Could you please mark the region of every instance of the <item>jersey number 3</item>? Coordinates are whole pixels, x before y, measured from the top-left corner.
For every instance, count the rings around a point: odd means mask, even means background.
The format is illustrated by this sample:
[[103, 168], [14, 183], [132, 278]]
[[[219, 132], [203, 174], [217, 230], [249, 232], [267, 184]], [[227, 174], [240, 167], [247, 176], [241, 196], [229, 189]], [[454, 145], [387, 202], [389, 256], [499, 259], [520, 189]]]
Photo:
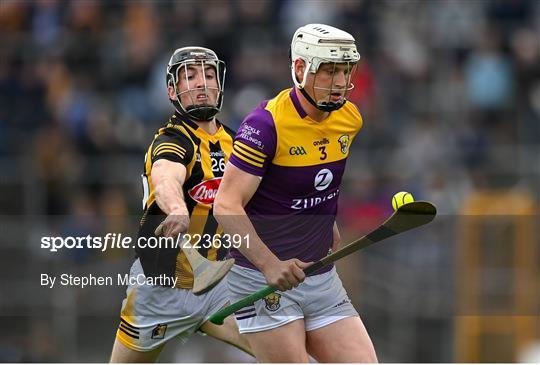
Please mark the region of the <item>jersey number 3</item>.
[[325, 160], [327, 158], [327, 154], [325, 150], [326, 148], [325, 146], [321, 146], [320, 148], [319, 146], [319, 150], [321, 153], [320, 160]]

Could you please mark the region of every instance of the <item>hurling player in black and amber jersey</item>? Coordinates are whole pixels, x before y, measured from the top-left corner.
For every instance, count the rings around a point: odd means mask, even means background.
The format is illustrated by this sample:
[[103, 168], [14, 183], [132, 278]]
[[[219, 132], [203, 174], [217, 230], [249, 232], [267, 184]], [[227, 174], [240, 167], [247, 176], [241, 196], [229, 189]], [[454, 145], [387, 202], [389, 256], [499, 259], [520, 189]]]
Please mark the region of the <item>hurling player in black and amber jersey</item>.
[[[172, 233], [185, 232], [192, 236], [197, 235], [212, 237], [222, 232], [212, 214], [214, 198], [223, 174], [223, 169], [232, 149], [232, 130], [216, 121], [216, 126], [213, 134], [209, 134], [204, 128], [200, 127], [193, 121], [177, 112], [170, 119], [167, 124], [158, 131], [147, 151], [143, 176], [144, 194], [143, 202], [145, 211], [141, 223], [139, 235], [145, 237], [153, 235], [159, 225], [163, 223], [162, 228], [169, 228]], [[137, 247], [137, 252], [146, 276], [176, 276], [176, 287], [190, 290], [193, 286], [193, 276], [192, 269], [182, 250], [170, 247], [146, 248]], [[182, 189], [184, 208], [180, 202], [170, 199], [163, 201], [161, 205], [171, 205], [168, 219], [157, 200], [160, 192], [156, 192], [155, 179], [160, 179], [158, 166], [171, 164], [169, 162], [179, 164], [186, 170]], [[199, 253], [210, 260], [222, 260], [227, 252], [227, 248], [207, 245], [200, 245]]]
[[[224, 168], [232, 149], [233, 131], [221, 124], [215, 117], [222, 107], [225, 65], [212, 50], [201, 47], [185, 47], [176, 50], [170, 59], [167, 69], [167, 85], [169, 98], [176, 110], [167, 123], [157, 131], [146, 153], [143, 176], [143, 203], [144, 213], [140, 223], [139, 238], [146, 238], [158, 235], [175, 239], [180, 234], [216, 236], [223, 232], [212, 215], [214, 198], [220, 183]], [[166, 278], [174, 285], [163, 286], [137, 283], [129, 286], [122, 306], [121, 317], [110, 362], [154, 362], [168, 340], [176, 337], [184, 342], [192, 333], [199, 330], [248, 352], [249, 347], [244, 337], [240, 335], [233, 319], [229, 317], [224, 326], [217, 326], [207, 321], [209, 316], [227, 304], [228, 294], [226, 282], [222, 281], [209, 291], [199, 296], [193, 295], [193, 271], [180, 247], [166, 245], [155, 248], [136, 246], [137, 258], [130, 271], [130, 277]], [[227, 253], [225, 248], [215, 245], [200, 245], [199, 253], [210, 260], [222, 260]]]

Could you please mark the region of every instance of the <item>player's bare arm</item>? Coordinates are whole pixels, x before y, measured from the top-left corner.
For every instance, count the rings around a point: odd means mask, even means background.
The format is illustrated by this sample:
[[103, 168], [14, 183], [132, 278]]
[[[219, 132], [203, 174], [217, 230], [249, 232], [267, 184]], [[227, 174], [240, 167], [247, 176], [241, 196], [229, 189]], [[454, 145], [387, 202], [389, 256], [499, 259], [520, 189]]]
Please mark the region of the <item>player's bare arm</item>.
[[186, 231], [189, 225], [189, 216], [187, 208], [185, 204], [182, 188], [186, 175], [186, 169], [183, 164], [163, 159], [160, 159], [153, 164], [151, 173], [155, 191], [156, 202], [160, 208], [167, 216], [165, 220], [156, 228], [155, 235], [162, 235], [168, 237], [175, 237], [179, 234]]
[[243, 237], [247, 235], [249, 239], [249, 244], [245, 241], [239, 249], [264, 275], [268, 284], [276, 287], [282, 291], [298, 286], [305, 278], [302, 269], [309, 265], [297, 259], [282, 261], [277, 258], [260, 239], [245, 212], [244, 207], [250, 200], [260, 184], [261, 178], [245, 172], [233, 165], [228, 164], [218, 191], [214, 205], [214, 215], [218, 221], [229, 234], [238, 234]]

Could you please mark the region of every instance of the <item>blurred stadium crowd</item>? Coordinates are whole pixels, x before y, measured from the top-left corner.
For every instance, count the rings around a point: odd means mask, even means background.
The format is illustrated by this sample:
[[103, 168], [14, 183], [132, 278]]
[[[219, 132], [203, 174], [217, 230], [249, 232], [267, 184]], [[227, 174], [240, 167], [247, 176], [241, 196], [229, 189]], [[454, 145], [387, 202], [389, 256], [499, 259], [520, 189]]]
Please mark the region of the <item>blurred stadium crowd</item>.
[[[377, 225], [391, 210], [390, 197], [398, 190], [410, 190], [416, 198], [434, 201], [443, 215], [457, 215], [466, 197], [476, 190], [496, 188], [524, 190], [539, 202], [540, 170], [540, 6], [539, 0], [333, 1], [302, 0], [174, 1], [57, 1], [53, 0], [19, 1], [2, 0], [0, 7], [0, 134], [0, 211], [5, 225], [16, 215], [120, 216], [132, 218], [135, 225], [142, 196], [140, 179], [145, 151], [155, 131], [174, 111], [166, 96], [165, 67], [174, 49], [189, 45], [201, 45], [214, 49], [227, 65], [224, 108], [218, 119], [236, 129], [245, 115], [260, 102], [291, 84], [287, 52], [291, 36], [298, 26], [315, 21], [341, 27], [355, 36], [362, 57], [351, 98], [364, 115], [364, 127], [353, 144], [341, 198], [340, 215], [346, 237], [352, 237]], [[122, 293], [113, 287], [115, 302], [99, 315], [110, 315], [103, 334], [92, 332], [93, 336], [107, 337], [93, 352], [56, 350], [43, 342], [45, 337], [65, 336], [70, 330], [60, 326], [51, 335], [49, 322], [37, 329], [26, 326], [28, 336], [0, 338], [0, 357], [12, 361], [85, 361], [106, 360]], [[386, 351], [379, 354], [381, 361], [454, 361], [450, 322], [426, 323], [441, 334], [440, 345], [426, 346], [412, 342], [402, 322], [373, 321], [371, 325], [396, 329], [393, 333], [381, 334], [366, 321], [377, 345]], [[411, 258], [411, 265], [440, 265], [438, 258], [447, 252], [427, 253], [421, 249], [406, 253], [397, 250], [392, 255]], [[100, 253], [72, 256], [74, 262], [100, 262]], [[453, 289], [434, 283], [437, 301], [444, 302], [444, 291]], [[219, 361], [228, 359], [214, 355], [198, 360]], [[73, 222], [69, 230], [84, 230]], [[132, 253], [120, 253], [129, 262]], [[24, 348], [37, 343], [30, 354]], [[182, 360], [182, 351], [170, 360]], [[108, 231], [121, 231], [118, 225]]]

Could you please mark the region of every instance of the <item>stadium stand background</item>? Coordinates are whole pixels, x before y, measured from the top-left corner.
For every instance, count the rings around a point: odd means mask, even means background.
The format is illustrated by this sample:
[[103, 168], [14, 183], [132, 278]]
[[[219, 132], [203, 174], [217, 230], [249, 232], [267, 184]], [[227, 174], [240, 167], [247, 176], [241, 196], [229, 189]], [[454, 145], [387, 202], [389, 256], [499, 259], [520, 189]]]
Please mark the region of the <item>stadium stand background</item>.
[[[165, 67], [172, 50], [185, 45], [202, 45], [212, 48], [228, 63], [224, 109], [219, 118], [233, 128], [262, 100], [291, 85], [287, 53], [291, 35], [298, 26], [315, 21], [344, 28], [355, 36], [362, 59], [351, 100], [359, 106], [366, 124], [353, 145], [341, 197], [339, 218], [345, 243], [376, 226], [391, 212], [390, 197], [398, 190], [410, 190], [417, 198], [436, 202], [441, 215], [433, 226], [351, 256], [338, 265], [350, 294], [371, 333], [381, 362], [519, 361], [534, 358], [540, 337], [538, 325], [498, 337], [488, 330], [474, 350], [464, 349], [458, 338], [470, 335], [458, 320], [465, 317], [486, 318], [490, 313], [459, 301], [469, 295], [484, 295], [500, 317], [538, 320], [538, 268], [540, 260], [537, 211], [540, 194], [540, 2], [533, 0], [348, 1], [283, 0], [195, 1], [1, 1], [0, 6], [0, 313], [0, 361], [80, 362], [107, 361], [112, 345], [124, 288], [116, 287], [50, 290], [39, 287], [39, 272], [123, 273], [128, 271], [134, 252], [77, 250], [52, 254], [39, 248], [39, 236], [98, 232], [135, 232], [142, 195], [140, 178], [145, 150], [155, 130], [173, 111], [165, 92]], [[511, 249], [516, 229], [527, 232], [523, 250], [532, 262], [495, 257], [489, 265], [461, 260], [476, 241], [465, 236], [472, 202], [485, 194], [506, 202], [499, 215], [512, 217], [500, 234], [488, 234], [486, 251]], [[161, 360], [180, 362], [243, 362], [251, 359], [213, 340], [195, 336], [184, 346], [170, 344]], [[467, 292], [459, 273], [472, 267], [488, 276], [488, 284], [476, 294]], [[516, 272], [525, 273], [526, 289], [511, 284]], [[491, 216], [489, 203], [480, 206], [481, 215]], [[522, 307], [513, 307], [517, 295], [524, 300]]]

